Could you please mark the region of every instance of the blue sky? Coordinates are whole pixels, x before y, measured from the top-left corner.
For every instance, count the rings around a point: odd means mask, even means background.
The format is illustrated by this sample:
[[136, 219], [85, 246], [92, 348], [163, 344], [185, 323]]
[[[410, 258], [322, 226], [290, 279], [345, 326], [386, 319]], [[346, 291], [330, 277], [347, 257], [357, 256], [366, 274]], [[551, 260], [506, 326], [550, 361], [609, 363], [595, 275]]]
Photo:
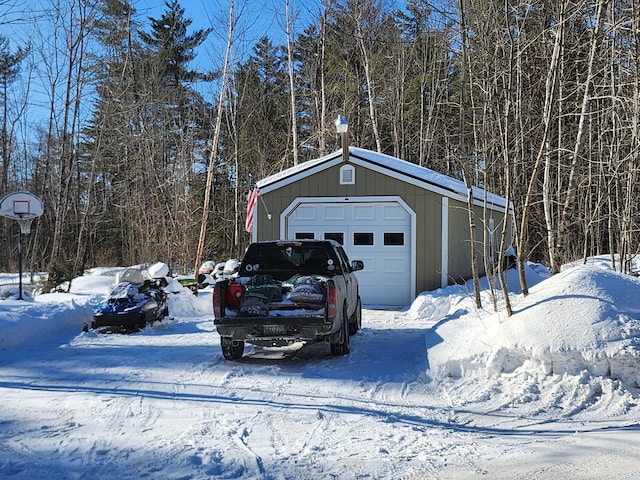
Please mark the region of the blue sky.
[[[56, 53], [56, 47], [64, 51], [64, 41], [62, 31], [44, 33], [50, 27], [53, 16], [52, 5], [60, 0], [14, 0], [8, 3], [0, 1], [0, 33], [10, 39], [10, 47], [13, 51], [19, 46], [32, 45], [32, 56], [23, 63], [21, 74], [24, 80], [12, 83], [12, 94], [16, 99], [13, 106], [17, 109], [27, 98], [29, 113], [22, 117], [26, 124], [17, 127], [22, 142], [30, 141], [37, 125], [45, 126], [48, 120], [50, 101], [52, 71], [64, 72], [64, 55]], [[259, 37], [268, 36], [276, 46], [286, 44], [285, 27], [285, 0], [235, 0], [234, 11], [237, 25], [234, 39], [232, 64], [240, 61], [253, 53], [253, 49]], [[185, 17], [193, 20], [189, 31], [214, 27], [205, 43], [198, 48], [193, 66], [203, 71], [213, 71], [222, 68], [227, 42], [230, 0], [179, 0], [180, 5], [185, 9]], [[293, 30], [294, 36], [304, 30], [319, 11], [321, 2], [317, 0], [290, 0], [290, 9], [297, 17]], [[141, 20], [151, 17], [160, 18], [166, 9], [164, 0], [131, 0]], [[201, 92], [205, 98], [212, 98], [216, 93], [211, 85], [197, 85], [206, 90]], [[77, 0], [61, 0], [63, 11], [67, 12], [70, 4], [77, 4]]]
[[[234, 13], [238, 23], [234, 45], [235, 54], [240, 57], [249, 54], [258, 39], [263, 36], [271, 38], [274, 44], [286, 44], [285, 25], [285, 0], [235, 0]], [[221, 60], [225, 50], [227, 41], [230, 0], [183, 0], [179, 3], [185, 10], [185, 16], [192, 19], [191, 31], [202, 28], [214, 28], [205, 45], [199, 49], [197, 61], [203, 61], [203, 56], [213, 60]], [[294, 35], [301, 32], [309, 23], [308, 19], [314, 17], [320, 9], [320, 1], [290, 0], [289, 10], [296, 18], [293, 30]], [[134, 5], [140, 16], [159, 18], [166, 9], [164, 0], [134, 0]]]

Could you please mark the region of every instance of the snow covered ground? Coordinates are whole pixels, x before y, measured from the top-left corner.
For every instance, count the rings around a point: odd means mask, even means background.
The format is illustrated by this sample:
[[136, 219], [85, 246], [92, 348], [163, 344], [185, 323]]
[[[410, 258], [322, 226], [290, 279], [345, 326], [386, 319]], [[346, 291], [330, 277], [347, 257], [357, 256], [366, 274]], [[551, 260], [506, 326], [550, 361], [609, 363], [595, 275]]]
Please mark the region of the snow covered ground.
[[422, 294], [407, 310], [365, 306], [362, 330], [352, 339], [350, 356], [332, 357], [327, 344], [284, 350], [247, 347], [245, 357], [237, 362], [224, 361], [211, 318], [211, 295], [206, 289], [196, 298], [188, 290], [170, 295], [171, 319], [132, 335], [101, 335], [80, 330], [91, 318], [91, 306], [105, 297], [114, 273], [98, 268], [73, 281], [71, 293], [40, 294], [35, 300], [0, 300], [0, 479], [111, 479], [134, 478], [193, 479], [463, 479], [470, 478], [551, 479], [561, 478], [640, 479], [640, 364], [640, 279], [611, 272], [604, 257], [549, 278], [543, 268], [529, 266], [530, 294], [526, 298], [513, 294], [514, 316], [507, 318], [503, 310], [493, 314], [488, 288], [483, 297], [484, 311], [474, 308], [470, 291], [458, 286]]

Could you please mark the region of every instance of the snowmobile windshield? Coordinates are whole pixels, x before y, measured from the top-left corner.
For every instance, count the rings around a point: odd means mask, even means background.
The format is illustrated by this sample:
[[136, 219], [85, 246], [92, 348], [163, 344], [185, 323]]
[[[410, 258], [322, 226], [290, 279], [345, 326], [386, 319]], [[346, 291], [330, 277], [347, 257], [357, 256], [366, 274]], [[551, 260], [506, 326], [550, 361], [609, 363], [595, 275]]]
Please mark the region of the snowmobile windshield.
[[134, 284], [141, 284], [145, 281], [143, 274], [139, 269], [131, 268], [126, 268], [116, 274], [116, 277], [114, 283], [114, 287], [122, 283], [127, 282]]

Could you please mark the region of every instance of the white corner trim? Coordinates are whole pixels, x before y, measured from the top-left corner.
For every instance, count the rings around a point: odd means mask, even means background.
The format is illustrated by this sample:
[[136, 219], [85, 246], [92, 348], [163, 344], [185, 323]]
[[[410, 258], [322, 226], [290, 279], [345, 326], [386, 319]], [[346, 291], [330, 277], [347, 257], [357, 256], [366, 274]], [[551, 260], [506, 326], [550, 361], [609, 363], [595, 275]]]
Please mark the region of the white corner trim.
[[449, 208], [449, 201], [448, 197], [444, 196], [442, 198], [442, 203], [441, 238], [442, 245], [441, 250], [441, 288], [447, 287], [448, 283], [448, 261], [449, 257], [448, 244], [448, 239], [449, 235], [448, 228], [449, 216], [448, 212]]
[[317, 173], [330, 168], [334, 166], [342, 164], [342, 158], [339, 157], [334, 159], [318, 163], [310, 167], [303, 169], [301, 167], [305, 167], [304, 163], [300, 165], [300, 169], [292, 173], [285, 174], [287, 170], [266, 179], [262, 179], [256, 183], [260, 189], [261, 194], [266, 194], [270, 192], [281, 188], [298, 181], [306, 177], [311, 176]]

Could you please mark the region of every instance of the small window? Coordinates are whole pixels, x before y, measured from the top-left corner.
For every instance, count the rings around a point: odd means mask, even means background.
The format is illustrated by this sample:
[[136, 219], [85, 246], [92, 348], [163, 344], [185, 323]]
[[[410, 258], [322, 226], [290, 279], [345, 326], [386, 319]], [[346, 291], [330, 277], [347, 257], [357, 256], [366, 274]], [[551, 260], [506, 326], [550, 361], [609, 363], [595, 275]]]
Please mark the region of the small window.
[[384, 233], [384, 246], [404, 246], [404, 233], [400, 232], [401, 233]]
[[353, 240], [355, 246], [369, 246], [374, 244], [374, 234], [368, 232], [366, 233], [354, 233]]
[[345, 165], [340, 168], [340, 184], [344, 185], [348, 184], [350, 185], [355, 184], [355, 168], [351, 165]]
[[341, 245], [345, 244], [344, 243], [344, 234], [342, 233], [325, 233], [324, 235], [324, 239], [329, 240], [334, 240], [340, 244]]
[[315, 237], [313, 233], [303, 232], [299, 232], [295, 234], [295, 239], [299, 240], [302, 239], [314, 239]]

